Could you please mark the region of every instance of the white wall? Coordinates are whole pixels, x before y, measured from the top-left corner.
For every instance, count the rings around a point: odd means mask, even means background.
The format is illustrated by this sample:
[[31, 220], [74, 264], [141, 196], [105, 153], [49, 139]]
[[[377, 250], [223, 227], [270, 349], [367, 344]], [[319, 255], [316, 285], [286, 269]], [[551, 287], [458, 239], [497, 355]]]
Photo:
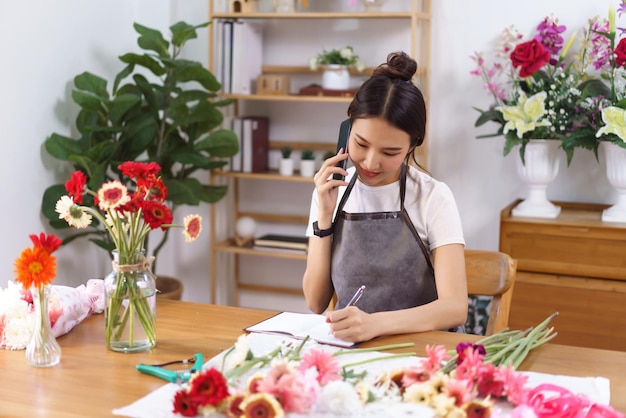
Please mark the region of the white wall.
[[[41, 195], [47, 186], [66, 179], [69, 173], [66, 167], [46, 155], [41, 146], [44, 140], [52, 131], [70, 135], [76, 110], [69, 96], [73, 77], [86, 69], [109, 79], [121, 68], [116, 56], [131, 50], [138, 50], [132, 23], [136, 22], [165, 31], [171, 23], [181, 20], [194, 24], [204, 22], [208, 16], [207, 0], [111, 0], [107, 1], [69, 0], [33, 0], [25, 2], [0, 0], [0, 24], [2, 99], [0, 103], [0, 129], [5, 156], [0, 167], [3, 199], [0, 207], [1, 237], [0, 266], [0, 287], [13, 278], [13, 262], [22, 249], [30, 245], [28, 234], [49, 230], [40, 214]], [[486, 108], [490, 103], [479, 80], [469, 75], [472, 63], [469, 57], [475, 50], [489, 50], [503, 27], [514, 24], [524, 33], [530, 33], [544, 16], [553, 12], [563, 25], [579, 28], [593, 15], [605, 15], [612, 0], [566, 0], [511, 2], [496, 0], [433, 0], [433, 30], [429, 135], [431, 173], [451, 186], [462, 214], [468, 248], [498, 249], [499, 211], [515, 198], [524, 196], [525, 191], [515, 172], [516, 151], [506, 157], [502, 156], [503, 138], [475, 140], [477, 134], [491, 132], [491, 127], [473, 128], [476, 113], [471, 106]], [[188, 246], [175, 233], [159, 260], [159, 273], [176, 275], [185, 281], [185, 300], [204, 301], [209, 300], [208, 205], [185, 209], [181, 212], [200, 212], [206, 217], [204, 234], [200, 241]], [[550, 199], [611, 203], [615, 197], [605, 177], [603, 162], [597, 163], [589, 151], [577, 151], [569, 169], [562, 157], [559, 176], [548, 191]], [[110, 268], [106, 256], [92, 245], [73, 245], [61, 248], [56, 254], [59, 262], [57, 284], [76, 286], [90, 278], [104, 275]], [[190, 44], [187, 55], [206, 64], [208, 49], [204, 32]]]

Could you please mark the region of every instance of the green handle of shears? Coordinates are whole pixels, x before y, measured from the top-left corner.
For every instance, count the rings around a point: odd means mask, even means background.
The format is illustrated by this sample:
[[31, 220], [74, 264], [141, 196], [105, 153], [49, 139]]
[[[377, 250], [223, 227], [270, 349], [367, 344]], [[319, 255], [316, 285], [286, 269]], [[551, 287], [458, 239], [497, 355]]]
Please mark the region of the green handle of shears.
[[171, 382], [176, 382], [178, 378], [179, 373], [175, 371], [168, 370], [163, 368], [144, 364], [137, 364], [136, 369], [140, 372], [154, 376], [165, 380]]

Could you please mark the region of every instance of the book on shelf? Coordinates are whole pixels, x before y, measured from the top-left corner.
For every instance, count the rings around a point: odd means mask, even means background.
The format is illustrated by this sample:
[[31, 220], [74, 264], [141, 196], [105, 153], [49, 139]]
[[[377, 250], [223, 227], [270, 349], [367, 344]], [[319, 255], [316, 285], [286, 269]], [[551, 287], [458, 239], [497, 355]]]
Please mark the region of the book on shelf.
[[264, 116], [247, 116], [243, 118], [243, 130], [242, 135], [243, 139], [242, 154], [242, 171], [249, 173], [259, 173], [266, 172], [268, 168], [269, 140], [269, 118]]
[[243, 329], [250, 332], [269, 334], [286, 335], [301, 340], [308, 337], [319, 343], [332, 345], [342, 347], [353, 347], [355, 343], [342, 340], [333, 336], [331, 332], [330, 325], [326, 320], [326, 316], [318, 314], [309, 314], [289, 312], [281, 312], [265, 320]]
[[304, 236], [297, 236], [273, 234], [267, 234], [254, 239], [254, 245], [257, 247], [266, 247], [284, 249], [292, 249], [306, 251], [308, 248], [308, 237]]

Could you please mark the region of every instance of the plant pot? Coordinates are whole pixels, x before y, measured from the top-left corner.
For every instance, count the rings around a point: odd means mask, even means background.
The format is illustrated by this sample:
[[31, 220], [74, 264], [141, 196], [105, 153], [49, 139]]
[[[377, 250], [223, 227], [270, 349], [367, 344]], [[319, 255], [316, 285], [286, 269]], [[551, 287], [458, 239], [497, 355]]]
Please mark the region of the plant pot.
[[341, 65], [322, 65], [323, 70], [322, 81], [322, 86], [324, 89], [335, 90], [345, 90], [349, 88], [350, 84], [350, 74], [347, 66]]
[[512, 209], [512, 215], [516, 217], [556, 218], [560, 212], [561, 208], [553, 204], [547, 199], [546, 192], [548, 186], [555, 178], [558, 172], [559, 165], [558, 152], [560, 141], [554, 140], [532, 140], [526, 145], [525, 154], [525, 164], [522, 163], [521, 158], [517, 159], [517, 171], [519, 176], [526, 185], [528, 189], [528, 197]]
[[600, 143], [606, 162], [606, 173], [610, 184], [616, 191], [618, 195], [617, 202], [612, 206], [602, 211], [602, 221], [611, 222], [626, 222], [626, 149], [610, 142], [603, 141]]
[[301, 160], [300, 163], [300, 172], [301, 176], [306, 177], [313, 177], [315, 174], [315, 160]]
[[293, 175], [294, 169], [294, 161], [290, 158], [282, 158], [279, 163], [279, 174], [285, 176], [289, 176]]
[[172, 277], [166, 276], [158, 276], [156, 282], [157, 293], [156, 295], [157, 299], [181, 300], [182, 296], [183, 288], [183, 283], [179, 280]]

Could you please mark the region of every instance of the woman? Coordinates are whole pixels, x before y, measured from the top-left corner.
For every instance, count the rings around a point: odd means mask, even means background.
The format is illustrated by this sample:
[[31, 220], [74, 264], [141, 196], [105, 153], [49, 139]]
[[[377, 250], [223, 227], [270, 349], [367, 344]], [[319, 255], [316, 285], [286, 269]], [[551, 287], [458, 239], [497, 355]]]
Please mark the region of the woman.
[[[464, 255], [464, 241], [460, 218], [453, 195], [447, 186], [407, 163], [424, 139], [426, 123], [426, 110], [423, 96], [411, 80], [417, 69], [417, 62], [402, 52], [390, 54], [387, 59], [359, 89], [347, 111], [352, 123], [347, 152], [341, 149], [337, 155], [326, 160], [316, 176], [307, 234], [309, 241], [307, 264], [303, 279], [303, 288], [308, 307], [317, 314], [325, 311], [335, 292], [337, 296], [336, 308], [326, 313], [334, 336], [347, 341], [361, 342], [383, 335], [446, 329], [463, 325], [467, 315], [467, 290]], [[350, 301], [362, 285], [365, 289], [359, 301], [351, 306]], [[339, 166], [349, 157], [353, 164], [347, 171]], [[346, 175], [346, 181], [333, 179], [333, 174]]]

